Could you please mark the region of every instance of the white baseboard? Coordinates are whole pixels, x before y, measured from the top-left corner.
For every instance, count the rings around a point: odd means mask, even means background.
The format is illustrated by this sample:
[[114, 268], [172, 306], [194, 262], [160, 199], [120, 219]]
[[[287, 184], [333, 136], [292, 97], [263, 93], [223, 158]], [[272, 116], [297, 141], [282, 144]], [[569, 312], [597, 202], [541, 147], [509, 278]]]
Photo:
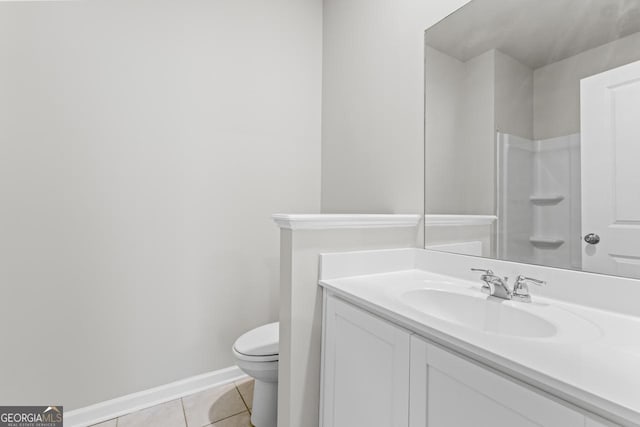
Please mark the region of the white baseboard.
[[247, 376], [236, 366], [227, 368], [195, 376], [146, 390], [134, 393], [64, 413], [64, 427], [85, 427], [108, 420], [149, 407], [234, 381]]

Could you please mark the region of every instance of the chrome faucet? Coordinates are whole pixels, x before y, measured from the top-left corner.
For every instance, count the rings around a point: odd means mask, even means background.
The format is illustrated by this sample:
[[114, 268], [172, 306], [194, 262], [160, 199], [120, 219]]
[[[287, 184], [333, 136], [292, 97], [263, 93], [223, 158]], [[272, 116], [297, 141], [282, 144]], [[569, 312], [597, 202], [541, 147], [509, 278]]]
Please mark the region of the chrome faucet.
[[481, 291], [491, 296], [503, 299], [512, 300], [529, 303], [531, 302], [528, 285], [531, 284], [542, 286], [547, 283], [541, 280], [518, 275], [512, 291], [507, 286], [508, 278], [495, 275], [491, 270], [480, 269], [472, 268], [471, 271], [478, 271], [483, 273], [480, 278], [486, 284], [482, 286]]
[[507, 283], [508, 281], [508, 277], [503, 278], [498, 276], [494, 274], [492, 270], [488, 270], [482, 269], [472, 268], [471, 271], [476, 271], [483, 272], [480, 278], [485, 284], [480, 291], [494, 297], [505, 299], [511, 299], [511, 292], [508, 287]]

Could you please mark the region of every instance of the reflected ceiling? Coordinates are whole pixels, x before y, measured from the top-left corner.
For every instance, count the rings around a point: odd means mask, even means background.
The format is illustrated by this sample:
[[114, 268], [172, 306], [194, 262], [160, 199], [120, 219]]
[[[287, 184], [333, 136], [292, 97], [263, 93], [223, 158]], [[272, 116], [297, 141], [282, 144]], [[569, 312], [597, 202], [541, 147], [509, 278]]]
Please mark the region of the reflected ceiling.
[[[442, 22], [429, 29], [426, 34], [426, 44], [464, 62], [493, 48], [497, 49], [534, 69], [575, 55], [579, 53], [640, 31], [640, 0], [483, 0], [471, 2], [446, 19], [446, 26]], [[540, 29], [544, 22], [544, 30]]]

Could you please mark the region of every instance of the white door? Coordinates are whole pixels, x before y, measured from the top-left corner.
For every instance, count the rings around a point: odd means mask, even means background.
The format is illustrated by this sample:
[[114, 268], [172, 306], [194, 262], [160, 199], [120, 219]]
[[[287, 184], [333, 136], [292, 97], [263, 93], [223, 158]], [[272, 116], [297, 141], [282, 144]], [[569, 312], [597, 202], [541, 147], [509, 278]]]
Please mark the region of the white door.
[[322, 380], [321, 427], [407, 427], [409, 406], [409, 356], [410, 334], [395, 326], [336, 298], [328, 297], [325, 306]]
[[[581, 159], [582, 201], [583, 270], [640, 278], [640, 61], [639, 61], [581, 80], [581, 122], [582, 144]], [[585, 241], [586, 235], [590, 235], [591, 244]]]
[[410, 427], [465, 427], [470, 426], [513, 427], [585, 427], [585, 417], [576, 411], [513, 381], [429, 343], [418, 337], [412, 335], [411, 343]]

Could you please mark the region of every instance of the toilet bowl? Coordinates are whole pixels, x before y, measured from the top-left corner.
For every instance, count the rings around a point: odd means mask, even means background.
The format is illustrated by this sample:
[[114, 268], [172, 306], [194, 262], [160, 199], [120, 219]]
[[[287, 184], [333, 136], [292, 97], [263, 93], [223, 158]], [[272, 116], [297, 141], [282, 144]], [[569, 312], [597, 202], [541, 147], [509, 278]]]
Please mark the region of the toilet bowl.
[[277, 406], [279, 343], [279, 322], [274, 322], [249, 331], [238, 338], [233, 346], [233, 353], [237, 364], [240, 369], [255, 380], [251, 420], [252, 424], [256, 427], [277, 427]]

